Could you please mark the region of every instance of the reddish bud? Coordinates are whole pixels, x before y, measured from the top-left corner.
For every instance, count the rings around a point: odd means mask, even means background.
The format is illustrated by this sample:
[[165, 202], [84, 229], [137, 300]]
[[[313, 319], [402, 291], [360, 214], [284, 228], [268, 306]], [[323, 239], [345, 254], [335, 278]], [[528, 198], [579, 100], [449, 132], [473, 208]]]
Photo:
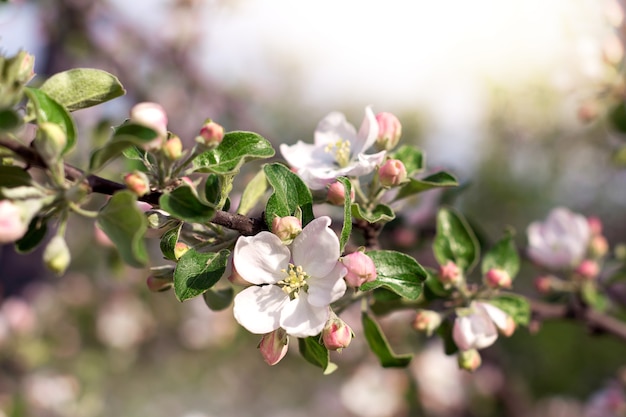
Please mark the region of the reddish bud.
[[286, 355], [288, 348], [288, 336], [285, 330], [280, 327], [272, 332], [264, 335], [261, 340], [258, 346], [265, 362], [269, 365], [272, 366], [278, 363]]
[[[327, 200], [331, 204], [339, 206], [343, 206], [345, 201], [345, 187], [342, 183], [337, 181], [333, 183], [328, 187]], [[350, 197], [351, 201], [354, 201], [355, 197], [355, 191], [351, 188]]]
[[341, 258], [341, 261], [347, 269], [347, 273], [345, 279], [348, 286], [355, 287], [359, 287], [366, 282], [372, 281], [376, 279], [377, 275], [375, 264], [371, 258], [361, 251], [356, 251]]
[[412, 324], [413, 328], [418, 331], [425, 333], [427, 336], [431, 336], [434, 331], [439, 327], [442, 322], [442, 316], [435, 311], [431, 310], [419, 309], [417, 312]]
[[215, 147], [219, 145], [222, 141], [224, 136], [224, 128], [220, 125], [214, 122], [210, 119], [207, 119], [204, 124], [200, 130], [200, 135], [195, 139], [200, 143], [208, 147]]
[[591, 238], [589, 245], [589, 251], [591, 256], [596, 259], [604, 257], [608, 253], [609, 247], [608, 241], [604, 236], [600, 235], [596, 235]]
[[348, 347], [353, 337], [353, 333], [350, 327], [333, 313], [332, 316], [326, 324], [322, 332], [322, 339], [325, 347], [329, 350], [340, 351], [344, 348]]
[[174, 255], [177, 260], [181, 258], [190, 248], [186, 243], [182, 242], [178, 242], [175, 244], [174, 251]]
[[150, 185], [149, 180], [146, 174], [139, 171], [135, 171], [124, 176], [124, 181], [129, 190], [130, 190], [138, 196], [143, 196], [147, 194], [150, 190]]
[[182, 142], [178, 136], [173, 135], [167, 140], [163, 146], [163, 152], [167, 158], [173, 161], [181, 158], [182, 154]]
[[468, 350], [459, 352], [457, 358], [459, 367], [470, 372], [474, 371], [480, 367], [482, 362], [481, 357], [479, 353], [476, 349], [472, 349]]
[[396, 116], [387, 112], [383, 112], [376, 115], [376, 119], [379, 126], [379, 133], [376, 142], [377, 150], [390, 150], [396, 147], [401, 136], [402, 130], [402, 125]]
[[541, 294], [548, 294], [552, 292], [554, 288], [553, 282], [556, 278], [552, 276], [548, 275], [544, 275], [534, 278], [534, 286], [537, 292]]
[[462, 277], [461, 271], [458, 267], [454, 262], [449, 260], [445, 265], [440, 266], [439, 274], [438, 277], [441, 283], [445, 285], [458, 284]]
[[579, 265], [576, 269], [575, 272], [584, 278], [590, 280], [596, 278], [600, 272], [600, 268], [599, 264], [595, 261], [590, 259], [584, 259]]
[[406, 180], [407, 176], [407, 172], [405, 167], [401, 160], [389, 159], [380, 168], [378, 173], [380, 182], [382, 186], [387, 187], [392, 187], [397, 186], [401, 184]]
[[485, 283], [488, 287], [496, 289], [501, 288], [511, 288], [512, 284], [512, 279], [508, 272], [502, 269], [494, 268], [488, 270], [484, 278]]
[[279, 237], [284, 244], [290, 244], [296, 236], [298, 236], [302, 231], [302, 226], [301, 222], [298, 218], [293, 216], [279, 217], [278, 216], [273, 219], [272, 226], [272, 232]]

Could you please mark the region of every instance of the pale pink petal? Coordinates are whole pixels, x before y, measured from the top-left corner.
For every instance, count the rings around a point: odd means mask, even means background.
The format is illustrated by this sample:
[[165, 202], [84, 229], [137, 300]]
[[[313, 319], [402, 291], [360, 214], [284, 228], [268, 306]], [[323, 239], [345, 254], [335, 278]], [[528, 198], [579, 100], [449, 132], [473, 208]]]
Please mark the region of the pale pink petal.
[[357, 136], [355, 127], [352, 124], [348, 123], [344, 115], [338, 112], [331, 112], [318, 123], [314, 136], [314, 142], [315, 146], [324, 147], [330, 144], [334, 144], [340, 140], [344, 141], [348, 141], [352, 144], [356, 137]]
[[330, 217], [322, 216], [310, 222], [294, 240], [291, 248], [294, 265], [300, 265], [309, 276], [322, 277], [328, 275], [335, 266], [340, 254], [339, 249], [339, 240], [336, 234], [329, 228], [331, 221]]
[[290, 146], [283, 144], [280, 145], [280, 150], [283, 157], [288, 163], [291, 166], [298, 169], [310, 168], [314, 168], [322, 166], [333, 167], [335, 162], [335, 158], [334, 154], [325, 151], [324, 147], [321, 147], [299, 141], [295, 144]]
[[288, 334], [297, 337], [302, 337], [315, 336], [321, 332], [330, 314], [328, 305], [320, 307], [311, 305], [308, 301], [308, 297], [306, 293], [301, 292], [298, 298], [289, 301], [283, 308], [280, 319], [280, 327], [284, 328]]
[[234, 299], [234, 306], [233, 311], [235, 319], [245, 328], [249, 331], [256, 334], [263, 334], [271, 332], [279, 327], [281, 311], [290, 298], [277, 286], [273, 285], [266, 285], [264, 286], [252, 286], [245, 289], [238, 294]]
[[305, 169], [298, 170], [298, 174], [303, 181], [307, 186], [313, 190], [319, 190], [324, 189], [328, 185], [336, 181], [337, 176], [336, 171], [337, 170], [325, 168], [321, 169], [317, 169], [303, 168]]
[[238, 239], [234, 249], [233, 258], [234, 265], [238, 274], [247, 281], [253, 284], [271, 284], [276, 283], [284, 278], [285, 274], [282, 270], [287, 268], [290, 260], [290, 252], [288, 248], [284, 246], [279, 238], [275, 235], [267, 231], [263, 231], [254, 236], [248, 237], [243, 236]]
[[488, 303], [476, 302], [476, 304], [482, 307], [489, 317], [499, 329], [506, 329], [508, 325], [509, 321], [509, 315], [499, 308], [493, 305]]
[[353, 147], [353, 154], [355, 155], [363, 153], [371, 147], [376, 141], [379, 131], [379, 125], [371, 108], [368, 106], [365, 110], [365, 116], [358, 133], [356, 141], [352, 143]]
[[336, 265], [327, 276], [321, 277], [317, 277], [311, 276], [307, 281], [309, 287], [308, 291], [309, 301], [312, 305], [319, 306], [328, 305], [342, 297], [346, 290], [346, 281], [342, 278], [346, 275], [347, 269], [340, 262], [336, 262]]

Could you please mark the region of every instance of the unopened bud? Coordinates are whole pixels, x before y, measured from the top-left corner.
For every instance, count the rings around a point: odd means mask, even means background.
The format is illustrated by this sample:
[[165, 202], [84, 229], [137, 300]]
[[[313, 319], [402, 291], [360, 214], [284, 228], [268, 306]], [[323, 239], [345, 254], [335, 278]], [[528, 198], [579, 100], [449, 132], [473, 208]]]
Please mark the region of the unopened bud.
[[207, 119], [204, 124], [200, 130], [200, 135], [195, 139], [200, 143], [208, 147], [212, 148], [218, 146], [222, 142], [224, 135], [224, 128], [220, 125], [214, 122], [210, 119]]
[[67, 143], [67, 135], [61, 126], [55, 123], [49, 122], [41, 122], [33, 144], [43, 159], [49, 164], [57, 161], [61, 155]]
[[598, 276], [600, 272], [600, 268], [599, 263], [595, 261], [590, 259], [584, 259], [579, 265], [576, 269], [575, 272], [581, 276], [582, 278], [590, 280], [594, 279]]
[[28, 225], [22, 220], [22, 214], [20, 208], [10, 200], [0, 200], [0, 243], [6, 243], [13, 242], [21, 238], [25, 234], [28, 229]]
[[407, 172], [405, 167], [401, 160], [389, 159], [381, 166], [378, 173], [380, 182], [384, 187], [392, 187], [397, 186], [401, 184], [406, 181], [407, 176]]
[[459, 351], [457, 356], [459, 368], [472, 372], [479, 368], [482, 362], [481, 357], [479, 353], [476, 349], [472, 349], [464, 351]]
[[550, 275], [542, 275], [534, 278], [534, 286], [537, 292], [544, 295], [549, 294], [555, 289], [554, 282], [559, 279]]
[[272, 366], [278, 363], [286, 355], [288, 348], [288, 336], [285, 330], [281, 328], [277, 329], [264, 335], [261, 340], [258, 346], [265, 362], [269, 365]]
[[56, 235], [50, 241], [46, 247], [43, 254], [43, 259], [46, 267], [56, 274], [61, 275], [65, 272], [69, 265], [71, 260], [71, 256], [65, 240], [62, 236]]
[[347, 273], [345, 277], [346, 284], [351, 287], [355, 287], [357, 288], [367, 282], [374, 281], [377, 277], [376, 267], [372, 259], [362, 251], [357, 251], [344, 256], [340, 260], [347, 269]]
[[35, 57], [24, 51], [20, 51], [16, 56], [11, 59], [16, 63], [15, 70], [15, 80], [22, 84], [26, 84], [35, 76], [34, 69]]
[[279, 217], [278, 216], [273, 219], [272, 224], [272, 232], [277, 236], [278, 236], [283, 243], [289, 245], [302, 231], [302, 226], [301, 222], [298, 218], [293, 216]]
[[138, 196], [143, 196], [149, 193], [150, 189], [150, 183], [148, 178], [146, 174], [142, 172], [138, 171], [134, 171], [124, 176], [124, 181], [129, 190]]
[[379, 151], [386, 150], [390, 150], [396, 147], [402, 134], [402, 125], [396, 116], [387, 112], [377, 113], [376, 117], [379, 127], [379, 133], [376, 142], [376, 146]]
[[594, 236], [602, 235], [603, 230], [603, 226], [602, 222], [599, 217], [593, 216], [587, 217], [587, 221], [591, 235]]
[[609, 245], [607, 240], [604, 236], [600, 235], [592, 236], [589, 244], [589, 248], [590, 256], [596, 259], [602, 258], [607, 254], [609, 249]]
[[509, 273], [505, 270], [497, 268], [493, 268], [488, 270], [484, 277], [484, 281], [487, 286], [491, 288], [497, 289], [502, 288], [511, 288], [512, 284], [512, 279]]
[[169, 213], [163, 210], [159, 209], [150, 209], [145, 212], [146, 217], [148, 229], [145, 236], [149, 238], [153, 238], [160, 237], [167, 231], [172, 227], [179, 223], [177, 220], [171, 217]]
[[146, 283], [149, 290], [153, 292], [160, 292], [170, 290], [173, 286], [173, 276], [175, 267], [171, 265], [162, 265], [164, 266], [155, 267], [151, 268], [151, 275], [147, 278]]
[[174, 251], [174, 255], [177, 260], [181, 258], [190, 248], [186, 243], [182, 242], [178, 242], [175, 244]]
[[461, 270], [459, 268], [453, 261], [449, 260], [445, 265], [440, 266], [439, 274], [438, 277], [441, 283], [445, 286], [454, 284], [458, 284], [462, 278]]
[[418, 331], [425, 333], [427, 336], [431, 336], [436, 329], [441, 325], [442, 321], [442, 315], [432, 310], [418, 309], [412, 324], [413, 328]]
[[147, 150], [152, 150], [161, 148], [163, 141], [167, 136], [167, 126], [168, 120], [167, 115], [163, 107], [157, 103], [149, 102], [142, 102], [133, 106], [130, 112], [130, 120], [134, 123], [140, 124], [153, 130], [157, 133], [158, 137], [150, 142], [143, 145], [143, 148]]
[[353, 333], [350, 327], [333, 313], [328, 321], [322, 331], [322, 340], [326, 349], [334, 351], [340, 351], [344, 348], [348, 347], [353, 337]]
[[168, 139], [163, 146], [163, 152], [167, 158], [173, 161], [180, 159], [182, 155], [182, 149], [183, 147], [181, 139], [178, 136], [174, 135]]
[[515, 322], [512, 317], [501, 309], [487, 302], [475, 302], [482, 307], [502, 335], [509, 337], [515, 332], [517, 326]]
[[[328, 202], [334, 205], [343, 206], [345, 201], [345, 187], [343, 183], [338, 181], [333, 183], [328, 187], [327, 198]], [[351, 201], [354, 201], [355, 197], [355, 193], [354, 189], [351, 189], [350, 196]]]

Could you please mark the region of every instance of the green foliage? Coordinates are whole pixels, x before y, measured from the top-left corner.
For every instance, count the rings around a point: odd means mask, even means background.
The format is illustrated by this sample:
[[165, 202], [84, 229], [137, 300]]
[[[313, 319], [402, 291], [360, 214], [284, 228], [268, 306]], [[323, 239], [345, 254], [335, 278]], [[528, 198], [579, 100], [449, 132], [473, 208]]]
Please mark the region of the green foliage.
[[59, 125], [63, 130], [67, 137], [67, 143], [62, 154], [66, 154], [74, 148], [76, 141], [76, 129], [73, 120], [67, 110], [63, 106], [47, 95], [44, 91], [34, 88], [26, 87], [25, 92], [30, 101], [29, 114], [36, 119], [38, 123], [49, 122]]
[[436, 258], [439, 264], [443, 265], [450, 261], [455, 262], [458, 267], [466, 271], [471, 269], [475, 265], [479, 258], [480, 250], [478, 242], [472, 230], [462, 216], [449, 208], [443, 208], [439, 210], [437, 217], [437, 231], [435, 239], [433, 243], [433, 250]]
[[514, 242], [512, 233], [507, 233], [504, 237], [493, 246], [485, 255], [482, 262], [481, 270], [484, 275], [491, 269], [501, 269], [506, 271], [513, 280], [519, 271], [520, 263], [519, 256]]
[[177, 243], [179, 238], [183, 223], [181, 223], [176, 227], [174, 227], [164, 233], [160, 241], [160, 248], [163, 255], [165, 259], [176, 261], [175, 250], [176, 243]]
[[512, 317], [512, 318], [517, 325], [522, 325], [527, 326], [530, 320], [531, 312], [530, 304], [526, 298], [520, 295], [508, 293], [504, 293], [489, 299], [487, 302], [499, 308]]
[[302, 214], [302, 225], [304, 226], [314, 219], [312, 207], [312, 196], [310, 190], [299, 177], [282, 164], [275, 163], [273, 164], [267, 164], [263, 167], [267, 180], [272, 187], [274, 191], [267, 202], [265, 212], [266, 223], [271, 226], [273, 219], [277, 216], [282, 217], [295, 215], [299, 209]]
[[405, 354], [399, 355], [393, 352], [385, 336], [377, 322], [364, 311], [362, 314], [362, 322], [364, 334], [367, 342], [371, 350], [378, 358], [383, 367], [407, 367], [412, 358], [412, 354]]
[[144, 267], [147, 263], [148, 257], [143, 237], [147, 228], [147, 222], [145, 216], [137, 206], [137, 196], [130, 191], [124, 190], [114, 194], [106, 205], [101, 210], [98, 215], [97, 224], [111, 240], [117, 248], [123, 260], [131, 266], [139, 268]]
[[107, 72], [101, 70], [88, 68], [75, 68], [55, 74], [49, 78], [41, 85], [40, 90], [60, 104], [64, 106], [69, 112], [89, 107], [114, 99], [125, 94], [125, 91], [118, 78]]
[[243, 215], [247, 215], [253, 209], [263, 196], [267, 190], [268, 186], [267, 180], [264, 171], [259, 171], [249, 183], [248, 183], [243, 192], [237, 213]]
[[388, 206], [384, 204], [379, 204], [372, 210], [365, 210], [361, 208], [358, 204], [354, 203], [351, 207], [351, 213], [353, 217], [360, 220], [364, 220], [370, 223], [387, 222], [391, 221], [395, 218], [395, 214], [392, 209]]
[[229, 307], [232, 303], [234, 296], [234, 291], [233, 287], [227, 287], [219, 290], [209, 289], [203, 293], [203, 298], [206, 304], [211, 310], [216, 311], [220, 311], [225, 309]]
[[406, 169], [407, 175], [410, 176], [417, 172], [421, 172], [424, 168], [424, 156], [421, 150], [409, 145], [402, 145], [391, 157], [394, 159], [400, 160], [404, 165]]
[[413, 300], [417, 299], [422, 291], [422, 282], [426, 279], [427, 274], [423, 267], [412, 257], [403, 253], [389, 250], [378, 250], [365, 252], [373, 261], [376, 267], [377, 276], [376, 280], [364, 283], [359, 289], [366, 291], [379, 287], [383, 287], [388, 289], [403, 297]]
[[407, 183], [399, 191], [394, 200], [395, 201], [429, 190], [436, 188], [442, 188], [455, 187], [459, 185], [457, 179], [452, 175], [444, 171], [441, 171], [426, 177], [420, 180], [412, 178], [409, 178]]
[[609, 120], [613, 126], [616, 130], [622, 133], [626, 133], [626, 104], [622, 101], [610, 111], [609, 116]]
[[125, 151], [132, 146], [146, 144], [153, 140], [157, 137], [157, 133], [152, 129], [136, 124], [130, 123], [126, 123], [117, 128], [109, 141], [102, 147], [92, 153], [90, 161], [90, 171], [94, 172], [102, 168], [109, 161], [120, 156]]
[[162, 209], [168, 212], [175, 217], [188, 222], [197, 223], [205, 223], [211, 220], [215, 214], [215, 209], [201, 202], [194, 188], [186, 184], [184, 184], [171, 191], [166, 191], [160, 196], [159, 203]]
[[0, 187], [4, 187], [11, 188], [25, 186], [32, 186], [32, 179], [26, 170], [20, 167], [14, 166], [4, 166], [0, 165]]
[[243, 164], [250, 161], [260, 159], [265, 159], [274, 156], [275, 152], [271, 144], [261, 136], [252, 132], [236, 131], [226, 133], [221, 143], [214, 149], [206, 151], [196, 157], [193, 162], [194, 166], [194, 170], [198, 172], [224, 174], [237, 174]]
[[15, 243], [15, 247], [18, 253], [30, 253], [40, 245], [46, 236], [47, 230], [47, 222], [39, 216], [36, 216], [30, 221], [28, 229], [25, 235]]
[[352, 231], [351, 198], [350, 198], [352, 186], [350, 180], [344, 177], [341, 177], [336, 179], [344, 185], [344, 216], [342, 229], [340, 237], [340, 253], [342, 253], [347, 242], [350, 236]]
[[324, 375], [330, 374], [337, 369], [337, 365], [331, 362], [329, 356], [329, 351], [319, 342], [319, 338], [316, 337], [298, 338], [299, 350], [304, 359], [316, 366], [322, 368]]
[[174, 273], [174, 287], [176, 296], [180, 302], [201, 294], [217, 283], [224, 273], [230, 251], [224, 250], [217, 253], [201, 253], [192, 248], [181, 256], [176, 266]]
[[22, 119], [17, 112], [12, 109], [4, 109], [0, 111], [0, 131], [6, 131], [10, 132], [16, 129], [22, 125]]

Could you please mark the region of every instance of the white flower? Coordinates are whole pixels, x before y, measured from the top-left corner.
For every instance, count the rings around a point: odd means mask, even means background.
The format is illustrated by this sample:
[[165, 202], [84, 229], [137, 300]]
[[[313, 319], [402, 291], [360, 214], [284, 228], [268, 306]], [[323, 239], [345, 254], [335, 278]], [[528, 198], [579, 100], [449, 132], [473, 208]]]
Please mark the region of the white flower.
[[549, 214], [545, 222], [532, 222], [527, 229], [527, 234], [529, 243], [528, 256], [538, 264], [551, 269], [562, 269], [573, 268], [581, 262], [588, 247], [591, 235], [588, 221], [584, 216], [573, 213], [566, 208], [560, 207], [552, 210]]
[[344, 115], [338, 112], [332, 112], [319, 122], [315, 132], [314, 144], [309, 144], [298, 141], [295, 145], [289, 146], [284, 144], [279, 147], [283, 156], [291, 166], [297, 169], [297, 173], [310, 188], [315, 190], [322, 189], [340, 176], [361, 176], [372, 172], [384, 159], [386, 152], [382, 151], [374, 154], [363, 153], [376, 142], [379, 130], [378, 122], [369, 106], [365, 110], [365, 117], [358, 133], [353, 125], [347, 122]]
[[514, 329], [511, 330], [511, 325], [515, 326], [510, 316], [500, 309], [490, 304], [481, 302], [472, 302], [468, 310], [459, 314], [455, 320], [453, 328], [453, 338], [455, 343], [462, 352], [471, 349], [482, 349], [491, 345], [497, 340], [499, 328], [506, 334], [510, 335]]
[[288, 334], [298, 337], [314, 336], [320, 333], [329, 317], [330, 312], [329, 305], [345, 294], [346, 284], [342, 278], [346, 275], [346, 269], [338, 260], [340, 253], [339, 241], [336, 235], [329, 227], [331, 221], [329, 217], [323, 216], [310, 222], [294, 240], [290, 247], [285, 246], [277, 236], [265, 231], [250, 237], [240, 237], [235, 246], [233, 257], [234, 266], [240, 276], [253, 285], [240, 292], [234, 299], [234, 316], [239, 323], [252, 333], [261, 334], [269, 333], [281, 326]]

